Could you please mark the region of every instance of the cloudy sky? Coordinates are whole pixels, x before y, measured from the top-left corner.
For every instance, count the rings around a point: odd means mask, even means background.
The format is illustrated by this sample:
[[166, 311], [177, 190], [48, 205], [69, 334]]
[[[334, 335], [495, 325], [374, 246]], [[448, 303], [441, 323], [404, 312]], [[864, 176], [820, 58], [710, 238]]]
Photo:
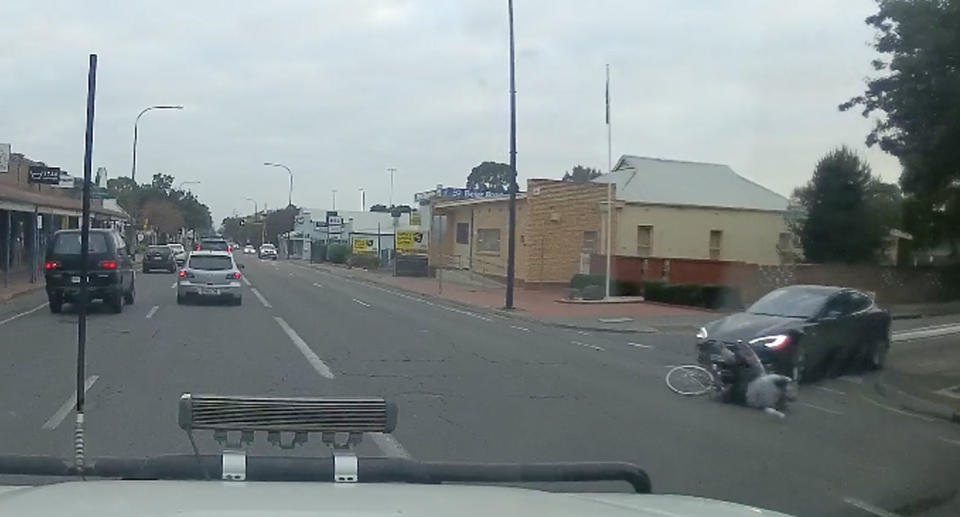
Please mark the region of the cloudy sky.
[[[82, 167], [87, 54], [99, 54], [94, 165], [106, 167], [111, 177], [130, 174], [133, 122], [140, 109], [153, 104], [183, 104], [184, 111], [152, 111], [141, 119], [137, 177], [143, 182], [158, 171], [201, 184], [190, 187], [211, 207], [216, 221], [234, 212], [252, 212], [249, 196], [270, 207], [286, 205], [286, 172], [262, 166], [265, 161], [283, 162], [295, 171], [293, 203], [310, 207], [330, 207], [332, 189], [337, 189], [337, 208], [358, 209], [360, 187], [366, 190], [368, 204], [388, 201], [390, 167], [397, 168], [394, 200], [411, 203], [413, 193], [441, 184], [462, 186], [471, 168], [484, 160], [508, 162], [508, 63], [506, 0], [418, 0], [123, 2], [7, 2], [0, 40], [0, 142], [11, 142], [13, 150], [80, 175]], [[862, 144], [871, 123], [856, 113], [838, 113], [836, 105], [861, 91], [874, 53], [868, 44], [873, 34], [862, 20], [876, 9], [873, 0], [774, 2], [766, 0], [516, 0], [518, 139], [518, 170], [521, 178], [558, 178], [575, 164], [606, 168], [606, 132], [603, 116], [604, 64], [612, 66], [613, 153], [728, 164], [741, 174], [785, 195], [808, 178], [819, 155], [843, 143], [860, 151], [880, 176], [892, 182], [900, 174], [896, 159]]]

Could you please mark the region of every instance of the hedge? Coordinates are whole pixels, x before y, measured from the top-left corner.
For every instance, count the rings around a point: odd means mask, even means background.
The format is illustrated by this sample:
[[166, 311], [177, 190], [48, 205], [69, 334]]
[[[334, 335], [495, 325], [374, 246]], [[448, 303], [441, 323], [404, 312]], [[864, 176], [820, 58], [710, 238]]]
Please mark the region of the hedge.
[[327, 258], [329, 262], [340, 264], [346, 263], [351, 251], [349, 246], [341, 244], [332, 244], [327, 247]]
[[[743, 305], [739, 290], [731, 286], [691, 284], [671, 284], [664, 282], [644, 282], [640, 285], [636, 282], [616, 279], [611, 280], [611, 294], [618, 296], [629, 296], [642, 295], [646, 300], [679, 305], [683, 305], [716, 309], [741, 309]], [[603, 286], [605, 277], [601, 275], [576, 274], [571, 278], [570, 287], [581, 291], [588, 286]]]
[[378, 256], [375, 254], [364, 253], [366, 254], [357, 254], [350, 256], [347, 262], [349, 266], [370, 269], [378, 269], [380, 266], [380, 261]]

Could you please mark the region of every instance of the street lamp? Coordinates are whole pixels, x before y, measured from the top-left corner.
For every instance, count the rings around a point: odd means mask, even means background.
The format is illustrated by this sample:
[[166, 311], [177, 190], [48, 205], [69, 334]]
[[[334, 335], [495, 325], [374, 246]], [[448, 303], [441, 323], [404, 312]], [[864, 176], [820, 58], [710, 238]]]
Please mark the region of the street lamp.
[[293, 174], [289, 167], [282, 164], [270, 162], [264, 162], [264, 165], [267, 166], [279, 167], [283, 168], [288, 172], [289, 178], [288, 204], [288, 206], [292, 206], [292, 198], [293, 178]]
[[337, 189], [331, 189], [332, 195], [332, 210], [336, 210], [336, 197]]
[[148, 111], [156, 109], [173, 109], [182, 110], [184, 106], [176, 105], [154, 105], [156, 106], [151, 106], [144, 109], [139, 113], [136, 119], [134, 128], [133, 153], [131, 174], [131, 178], [135, 183], [136, 165], [136, 158], [138, 135], [138, 124], [141, 117]]
[[365, 189], [361, 187], [361, 188], [358, 189], [360, 194], [360, 208], [361, 212], [366, 210], [365, 205]]
[[180, 181], [182, 182], [178, 183], [174, 190], [180, 190], [183, 185], [198, 184], [202, 183], [199, 181]]
[[396, 168], [388, 168], [386, 169], [390, 174], [390, 190], [389, 199], [390, 207], [393, 208], [393, 201], [394, 179], [394, 173], [396, 172]]

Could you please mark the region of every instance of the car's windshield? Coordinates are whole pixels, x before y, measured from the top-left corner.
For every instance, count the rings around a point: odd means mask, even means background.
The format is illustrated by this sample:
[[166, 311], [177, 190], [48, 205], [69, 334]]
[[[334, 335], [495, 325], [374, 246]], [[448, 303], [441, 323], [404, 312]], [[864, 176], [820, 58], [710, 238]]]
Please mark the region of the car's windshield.
[[176, 252], [180, 252], [184, 251], [184, 249], [183, 245], [179, 244], [168, 244], [168, 247], [172, 250]]
[[773, 291], [762, 297], [748, 308], [747, 312], [755, 314], [802, 318], [808, 318], [817, 315], [831, 293], [822, 291], [799, 288], [785, 288]]
[[171, 255], [171, 249], [166, 246], [151, 246], [146, 250], [148, 254]]
[[188, 266], [189, 269], [205, 270], [228, 270], [233, 268], [233, 262], [231, 257], [210, 255], [190, 255]]
[[[61, 255], [79, 255], [82, 249], [81, 242], [81, 234], [78, 232], [68, 232], [57, 235], [52, 249], [54, 254]], [[99, 232], [91, 232], [89, 236], [88, 249], [90, 253], [101, 254], [108, 252], [108, 247], [106, 238], [104, 234]]]

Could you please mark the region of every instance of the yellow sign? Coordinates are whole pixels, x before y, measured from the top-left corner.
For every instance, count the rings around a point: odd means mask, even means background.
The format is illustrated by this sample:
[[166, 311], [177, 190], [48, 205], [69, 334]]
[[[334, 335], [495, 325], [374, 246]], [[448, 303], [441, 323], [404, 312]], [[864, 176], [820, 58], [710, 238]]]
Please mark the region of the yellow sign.
[[426, 248], [426, 244], [423, 232], [409, 231], [398, 231], [396, 234], [396, 249], [401, 252], [407, 252], [420, 250], [424, 250]]
[[363, 253], [373, 253], [376, 251], [374, 247], [375, 243], [374, 239], [366, 238], [360, 237], [362, 238], [354, 238], [353, 243], [352, 249], [354, 254]]

